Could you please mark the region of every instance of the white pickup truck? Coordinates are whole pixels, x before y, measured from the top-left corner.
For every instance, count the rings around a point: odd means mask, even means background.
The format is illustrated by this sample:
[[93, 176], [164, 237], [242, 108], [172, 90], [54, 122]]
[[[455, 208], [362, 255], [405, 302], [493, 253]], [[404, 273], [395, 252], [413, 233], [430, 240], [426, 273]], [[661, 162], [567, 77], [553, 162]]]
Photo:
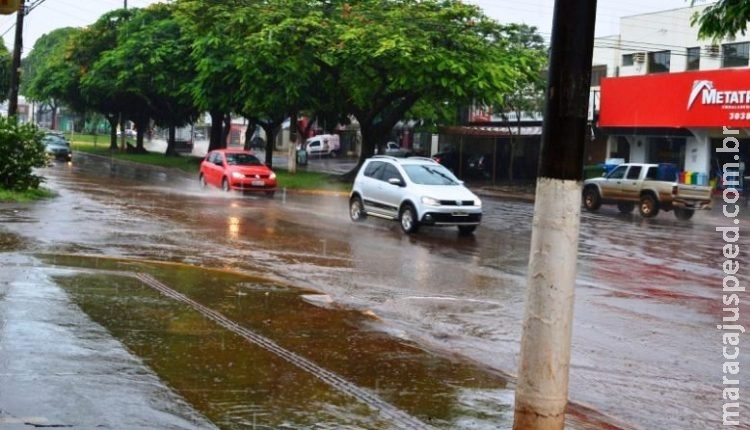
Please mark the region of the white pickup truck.
[[602, 204], [615, 204], [622, 213], [631, 213], [637, 204], [640, 214], [644, 217], [655, 217], [660, 210], [673, 210], [676, 217], [681, 220], [689, 220], [693, 215], [695, 210], [710, 209], [712, 202], [712, 188], [705, 185], [692, 185], [678, 183], [675, 179], [676, 171], [659, 164], [625, 163], [617, 166], [606, 176], [588, 179], [584, 182], [583, 191], [583, 206], [590, 211], [597, 211]]

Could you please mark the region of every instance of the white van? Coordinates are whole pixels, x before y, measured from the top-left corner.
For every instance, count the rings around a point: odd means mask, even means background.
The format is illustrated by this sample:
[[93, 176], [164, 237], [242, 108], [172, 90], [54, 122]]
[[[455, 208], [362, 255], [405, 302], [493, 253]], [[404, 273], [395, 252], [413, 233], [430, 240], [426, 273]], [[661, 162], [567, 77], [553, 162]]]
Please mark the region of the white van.
[[324, 156], [337, 157], [340, 151], [340, 137], [336, 134], [323, 134], [308, 138], [305, 142], [305, 148], [309, 156]]

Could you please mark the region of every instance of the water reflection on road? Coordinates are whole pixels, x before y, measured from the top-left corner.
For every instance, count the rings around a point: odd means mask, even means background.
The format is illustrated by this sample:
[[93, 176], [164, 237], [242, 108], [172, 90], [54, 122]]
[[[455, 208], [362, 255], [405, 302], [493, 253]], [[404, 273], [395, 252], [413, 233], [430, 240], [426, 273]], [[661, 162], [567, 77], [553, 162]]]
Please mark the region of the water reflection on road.
[[[125, 265], [131, 271], [150, 272], [172, 290], [189, 297], [186, 305], [151, 288], [139, 278], [102, 273], [56, 278], [78, 306], [141, 358], [193, 405], [222, 428], [248, 427], [252, 422], [272, 428], [339, 428], [342, 421], [359, 428], [420, 428], [420, 423], [399, 412], [405, 411], [438, 428], [456, 428], [457, 421], [471, 421], [476, 429], [508, 426], [508, 411], [496, 408], [512, 395], [504, 380], [476, 367], [430, 354], [409, 343], [369, 328], [367, 317], [358, 312], [314, 306], [302, 299], [313, 292], [230, 273], [193, 268], [134, 263]], [[86, 268], [122, 270], [122, 262], [91, 258], [53, 256], [46, 258], [48, 263]], [[228, 331], [201, 315], [204, 305], [232, 322]], [[243, 330], [231, 330], [236, 323]], [[325, 363], [324, 369], [312, 363]], [[332, 377], [330, 371], [343, 378]]]

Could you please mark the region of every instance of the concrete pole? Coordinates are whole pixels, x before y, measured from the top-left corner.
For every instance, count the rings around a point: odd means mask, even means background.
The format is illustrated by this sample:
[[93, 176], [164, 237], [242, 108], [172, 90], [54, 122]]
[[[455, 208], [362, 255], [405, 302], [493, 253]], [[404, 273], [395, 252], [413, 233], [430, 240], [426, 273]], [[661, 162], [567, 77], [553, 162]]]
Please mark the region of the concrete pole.
[[559, 430], [564, 428], [568, 391], [570, 356], [583, 171], [583, 151], [588, 121], [587, 114], [593, 46], [596, 0], [555, 0], [549, 74], [536, 195], [527, 283], [527, 292], [515, 404], [513, 430]]

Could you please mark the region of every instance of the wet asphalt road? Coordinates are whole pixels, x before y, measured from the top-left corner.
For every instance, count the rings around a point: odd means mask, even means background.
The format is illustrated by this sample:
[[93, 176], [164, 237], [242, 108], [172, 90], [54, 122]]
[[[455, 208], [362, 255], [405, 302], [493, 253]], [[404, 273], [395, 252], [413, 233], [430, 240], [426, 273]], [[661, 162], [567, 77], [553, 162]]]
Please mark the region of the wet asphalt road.
[[[529, 203], [485, 198], [485, 220], [473, 237], [459, 237], [453, 229], [424, 229], [418, 236], [404, 237], [396, 224], [374, 219], [355, 226], [348, 219], [345, 196], [280, 193], [274, 199], [234, 196], [199, 189], [192, 178], [176, 179], [167, 171], [140, 170], [96, 160], [79, 159], [72, 166], [58, 165], [43, 172], [60, 197], [46, 203], [0, 206], [1, 231], [22, 238], [4, 245], [24, 252], [0, 254], [4, 261], [0, 290], [2, 343], [0, 350], [26, 350], [29, 355], [62, 354], [57, 361], [73, 366], [85, 356], [103, 354], [115, 356], [96, 358], [103, 365], [71, 393], [62, 396], [72, 402], [84, 400], [90, 384], [102, 386], [123, 385], [139, 394], [125, 397], [133, 403], [112, 408], [121, 394], [91, 405], [91, 421], [77, 417], [81, 427], [95, 424], [117, 429], [117, 422], [149, 423], [156, 419], [173, 428], [209, 427], [208, 420], [161, 383], [152, 371], [96, 326], [67, 340], [65, 350], [24, 344], [23, 320], [44, 322], [45, 334], [58, 342], [58, 326], [75, 326], [80, 313], [61, 303], [61, 292], [49, 279], [49, 270], [28, 270], [37, 265], [30, 253], [97, 255], [185, 263], [198, 266], [229, 269], [276, 279], [325, 294], [341, 308], [360, 310], [377, 318], [379, 328], [393, 336], [512, 376], [516, 368], [533, 206]], [[574, 329], [570, 397], [575, 404], [589, 407], [625, 428], [660, 429], [717, 429], [721, 410], [721, 337], [715, 326], [721, 321], [721, 237], [714, 228], [727, 222], [717, 213], [701, 213], [685, 224], [667, 213], [648, 220], [606, 208], [595, 214], [583, 213]], [[0, 427], [18, 425], [35, 417], [61, 414], [24, 399], [24, 378], [5, 378], [0, 386]], [[28, 376], [75, 373], [77, 369], [44, 369], [28, 364], [0, 357], [0, 374]], [[109, 345], [104, 349], [74, 348], [80, 337]], [[750, 231], [746, 207], [738, 227]], [[741, 302], [741, 323], [747, 322], [749, 307]], [[137, 374], [139, 383], [129, 387], [130, 374]], [[747, 285], [748, 273], [744, 268], [739, 280]], [[59, 400], [50, 403], [50, 409], [65, 407]], [[741, 368], [747, 368], [747, 355], [740, 355]], [[748, 259], [747, 249], [742, 250], [739, 261]], [[31, 310], [17, 303], [35, 303]]]

